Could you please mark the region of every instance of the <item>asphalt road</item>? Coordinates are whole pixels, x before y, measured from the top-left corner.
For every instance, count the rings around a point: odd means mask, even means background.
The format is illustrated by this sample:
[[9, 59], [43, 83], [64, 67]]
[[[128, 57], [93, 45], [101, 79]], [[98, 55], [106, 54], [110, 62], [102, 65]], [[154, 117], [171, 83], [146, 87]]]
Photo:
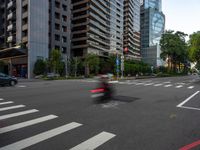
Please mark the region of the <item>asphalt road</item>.
[[122, 81], [113, 84], [116, 90], [116, 95], [112, 100], [106, 103], [96, 104], [90, 97], [89, 90], [93, 89], [96, 85], [96, 81], [92, 79], [86, 80], [46, 81], [38, 82], [21, 82], [14, 87], [0, 87], [0, 150], [16, 150], [20, 149], [35, 150], [90, 150], [94, 149], [101, 150], [179, 150], [200, 149], [200, 92], [200, 80], [198, 76], [186, 76], [184, 77], [162, 78]]

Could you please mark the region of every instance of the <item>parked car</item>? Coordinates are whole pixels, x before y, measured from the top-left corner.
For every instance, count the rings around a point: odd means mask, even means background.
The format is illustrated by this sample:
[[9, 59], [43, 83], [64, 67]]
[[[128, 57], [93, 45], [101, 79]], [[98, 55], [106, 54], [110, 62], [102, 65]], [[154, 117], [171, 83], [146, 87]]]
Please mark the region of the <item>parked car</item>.
[[12, 77], [3, 73], [0, 73], [0, 85], [8, 85], [13, 86], [17, 84], [18, 82], [18, 81], [16, 77]]

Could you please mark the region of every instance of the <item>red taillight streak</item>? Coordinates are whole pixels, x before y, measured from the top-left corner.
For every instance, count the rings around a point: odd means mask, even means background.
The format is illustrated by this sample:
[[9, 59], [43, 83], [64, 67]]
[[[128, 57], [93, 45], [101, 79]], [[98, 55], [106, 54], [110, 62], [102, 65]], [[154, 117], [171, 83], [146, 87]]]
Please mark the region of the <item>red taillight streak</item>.
[[104, 89], [102, 88], [100, 89], [98, 89], [90, 90], [91, 93], [104, 92]]

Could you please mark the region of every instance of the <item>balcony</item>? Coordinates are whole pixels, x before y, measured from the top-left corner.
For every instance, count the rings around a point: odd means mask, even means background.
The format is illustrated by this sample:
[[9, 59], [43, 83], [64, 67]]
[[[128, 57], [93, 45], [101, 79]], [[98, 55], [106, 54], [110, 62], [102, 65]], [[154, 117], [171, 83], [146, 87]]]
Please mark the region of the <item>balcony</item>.
[[12, 24], [7, 27], [7, 31], [11, 31], [13, 28], [13, 24]]
[[23, 8], [25, 6], [28, 5], [28, 0], [23, 0], [22, 5]]
[[12, 42], [13, 40], [13, 36], [9, 36], [7, 39], [7, 42]]
[[7, 20], [8, 20], [12, 19], [13, 15], [13, 13], [11, 13], [7, 16]]
[[29, 29], [28, 28], [28, 24], [26, 24], [22, 26], [22, 31]]
[[28, 16], [28, 11], [27, 11], [22, 14], [22, 18], [27, 18]]
[[7, 9], [11, 8], [13, 5], [13, 1], [10, 1], [7, 6]]
[[22, 42], [27, 42], [28, 40], [28, 36], [26, 36], [22, 38]]

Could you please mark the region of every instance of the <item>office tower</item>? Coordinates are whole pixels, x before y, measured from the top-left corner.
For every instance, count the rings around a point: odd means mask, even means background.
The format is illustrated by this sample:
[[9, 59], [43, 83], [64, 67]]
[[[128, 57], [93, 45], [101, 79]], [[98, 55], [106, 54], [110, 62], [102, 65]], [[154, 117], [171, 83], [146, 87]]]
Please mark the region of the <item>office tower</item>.
[[71, 47], [73, 56], [84, 56], [89, 53], [97, 54], [97, 55], [105, 57], [112, 53], [115, 54], [117, 53], [122, 54], [123, 50], [123, 0], [109, 0], [111, 1], [103, 0], [82, 0], [84, 1], [76, 0], [72, 0], [72, 32], [71, 30], [72, 37], [72, 43]]
[[49, 51], [55, 48], [62, 50], [64, 55], [69, 54], [70, 50], [70, 40], [68, 36], [70, 37], [70, 25], [69, 18], [66, 16], [70, 14], [70, 1], [62, 0], [1, 0], [0, 5], [0, 21], [2, 22], [0, 25], [0, 60], [4, 61], [6, 65], [4, 71], [9, 74], [21, 77], [26, 77], [30, 78], [33, 77], [33, 70], [35, 62], [39, 59], [47, 59], [49, 56]]
[[162, 12], [162, 5], [161, 0], [143, 0], [143, 2], [141, 6], [141, 48], [142, 60], [147, 63], [155, 67], [163, 65], [163, 62], [160, 57], [160, 53], [161, 53], [160, 49], [160, 45], [159, 45], [162, 33], [164, 32], [165, 22], [165, 17], [163, 13]]
[[131, 59], [136, 60], [141, 60], [140, 47], [140, 0], [124, 0], [124, 50], [125, 56]]

